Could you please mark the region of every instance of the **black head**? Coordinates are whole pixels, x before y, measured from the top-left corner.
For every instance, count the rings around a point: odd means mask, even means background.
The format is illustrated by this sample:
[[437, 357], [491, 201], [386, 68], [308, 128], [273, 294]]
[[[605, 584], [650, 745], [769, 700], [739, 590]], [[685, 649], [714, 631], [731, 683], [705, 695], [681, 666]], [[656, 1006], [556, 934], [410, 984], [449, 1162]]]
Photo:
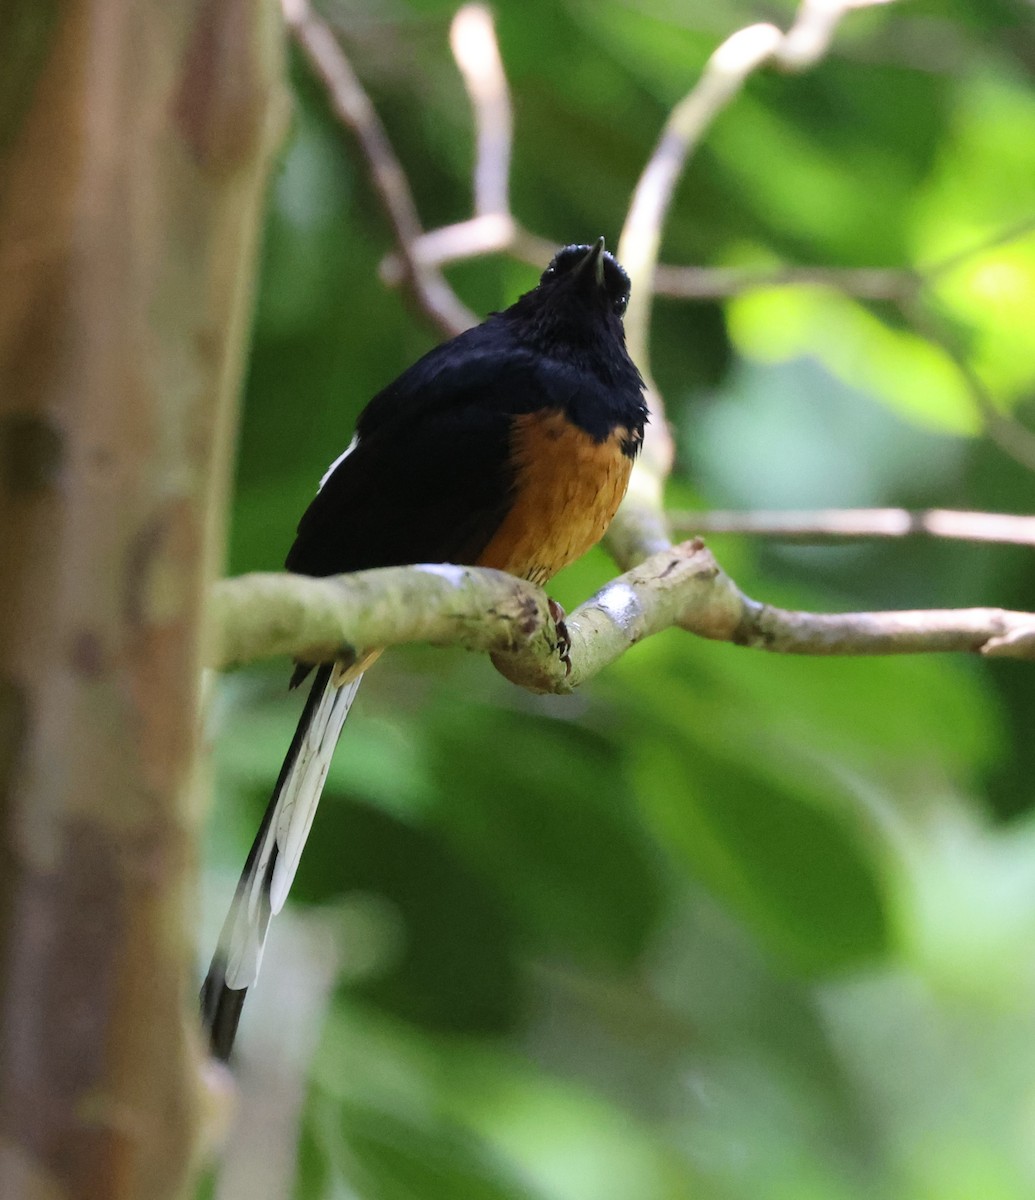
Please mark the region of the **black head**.
[[630, 278], [611, 253], [604, 249], [605, 241], [602, 236], [592, 245], [568, 245], [557, 253], [541, 277], [539, 287], [535, 290], [544, 295], [569, 297], [577, 302], [605, 304], [615, 316], [621, 317], [626, 310], [630, 291]]
[[511, 310], [515, 315], [530, 316], [537, 313], [567, 314], [577, 321], [587, 318], [598, 322], [604, 314], [619, 328], [628, 302], [630, 287], [629, 277], [610, 252], [604, 250], [604, 238], [600, 237], [593, 245], [568, 245], [558, 252], [543, 273], [537, 286], [518, 300]]
[[509, 326], [509, 335], [550, 362], [562, 362], [586, 372], [609, 388], [632, 395], [640, 413], [642, 381], [627, 351], [622, 318], [629, 300], [629, 277], [604, 246], [603, 237], [589, 246], [567, 246], [557, 252], [537, 285], [495, 318]]
[[592, 245], [570, 245], [561, 250], [552, 260], [535, 288], [521, 297], [502, 317], [512, 322], [520, 336], [544, 352], [551, 353], [555, 347], [564, 346], [566, 354], [606, 360], [616, 353], [625, 356], [622, 318], [628, 301], [630, 285], [628, 276], [611, 254], [605, 251], [603, 237]]

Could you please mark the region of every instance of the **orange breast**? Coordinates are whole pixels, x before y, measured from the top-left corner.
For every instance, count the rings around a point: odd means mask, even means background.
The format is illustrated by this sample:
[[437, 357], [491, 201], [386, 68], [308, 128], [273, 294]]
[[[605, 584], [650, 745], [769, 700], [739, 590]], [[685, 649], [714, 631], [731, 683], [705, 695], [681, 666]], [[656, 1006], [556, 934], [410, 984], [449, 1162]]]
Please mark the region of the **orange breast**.
[[511, 451], [516, 468], [514, 503], [496, 534], [478, 560], [478, 565], [495, 567], [541, 585], [600, 540], [620, 504], [628, 484], [632, 462], [621, 446], [631, 439], [629, 429], [619, 426], [601, 443], [570, 422], [562, 413], [552, 411], [520, 415], [514, 419], [511, 437]]

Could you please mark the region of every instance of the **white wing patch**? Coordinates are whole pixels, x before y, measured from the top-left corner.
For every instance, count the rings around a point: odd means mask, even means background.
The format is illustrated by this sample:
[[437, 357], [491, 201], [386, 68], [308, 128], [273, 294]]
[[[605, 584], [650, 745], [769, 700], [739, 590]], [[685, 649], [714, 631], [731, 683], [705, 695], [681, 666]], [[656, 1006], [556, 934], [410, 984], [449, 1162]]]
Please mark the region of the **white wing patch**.
[[318, 492], [324, 487], [327, 481], [337, 468], [357, 446], [359, 439], [358, 434], [356, 434], [345, 450], [332, 463], [321, 478], [318, 487]]

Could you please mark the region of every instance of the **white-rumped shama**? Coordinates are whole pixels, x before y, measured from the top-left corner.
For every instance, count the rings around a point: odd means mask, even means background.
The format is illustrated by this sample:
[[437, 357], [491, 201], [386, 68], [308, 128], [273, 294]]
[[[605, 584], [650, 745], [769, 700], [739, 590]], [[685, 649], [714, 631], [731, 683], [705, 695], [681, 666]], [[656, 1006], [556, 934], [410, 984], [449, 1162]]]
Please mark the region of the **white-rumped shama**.
[[[370, 401], [357, 420], [355, 440], [325, 475], [316, 496], [304, 514], [285, 564], [294, 573], [325, 576], [375, 567], [435, 562], [494, 567], [541, 585], [602, 538], [624, 495], [647, 417], [641, 377], [626, 350], [622, 319], [629, 296], [629, 278], [600, 239], [593, 246], [569, 245], [555, 256], [536, 287], [508, 308], [428, 353]], [[242, 875], [202, 992], [202, 1011], [213, 1054], [224, 1061], [230, 1054], [247, 989], [256, 979], [270, 919], [284, 904], [318, 802], [329, 762], [361, 677], [379, 652], [372, 649], [353, 663], [320, 666]], [[298, 684], [312, 668], [299, 664], [291, 683]]]

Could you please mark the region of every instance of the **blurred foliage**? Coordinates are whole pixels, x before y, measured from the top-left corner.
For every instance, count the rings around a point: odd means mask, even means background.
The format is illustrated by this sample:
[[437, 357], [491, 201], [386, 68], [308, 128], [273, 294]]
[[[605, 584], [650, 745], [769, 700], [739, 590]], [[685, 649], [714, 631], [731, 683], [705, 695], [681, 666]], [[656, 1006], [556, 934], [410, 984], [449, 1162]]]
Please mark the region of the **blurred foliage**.
[[[299, 877], [295, 904], [327, 906], [342, 930], [343, 973], [328, 1010], [304, 1114], [296, 1199], [407, 1200], [1025, 1200], [1035, 1194], [1035, 673], [1029, 665], [945, 657], [892, 660], [783, 660], [671, 633], [640, 646], [576, 698], [535, 698], [510, 688], [484, 659], [424, 649], [389, 654], [367, 680], [344, 739]], [[1035, 235], [991, 241], [1035, 213], [1035, 25], [1025, 0], [918, 0], [850, 15], [827, 59], [802, 77], [763, 72], [719, 120], [681, 182], [664, 238], [665, 261], [730, 266], [774, 263], [927, 268], [980, 247], [934, 279], [924, 299], [1004, 411], [1035, 413]], [[727, 302], [658, 302], [653, 355], [680, 445], [672, 504], [758, 507], [908, 504], [1030, 512], [1033, 478], [985, 438], [967, 385], [943, 350], [924, 341], [897, 310], [815, 286], [747, 292]], [[270, 203], [242, 433], [228, 570], [278, 568], [317, 478], [346, 443], [363, 402], [431, 344], [430, 333], [376, 274], [391, 241], [352, 143], [330, 117], [320, 91], [297, 60], [295, 118]], [[741, 0], [499, 0], [495, 15], [516, 105], [513, 208], [529, 229], [562, 242], [617, 235], [631, 190], [668, 112], [724, 35], [757, 19], [788, 20], [792, 5]], [[331, 0], [345, 44], [406, 165], [428, 228], [470, 213], [471, 117], [447, 45], [452, 6], [437, 0]], [[808, 609], [1035, 604], [1035, 563], [1029, 550], [915, 541], [819, 549], [714, 538], [715, 552], [750, 595]], [[223, 679], [213, 709], [217, 797], [209, 859], [222, 905], [299, 713], [282, 666]], [[448, 269], [465, 301], [482, 313], [503, 306], [536, 280], [532, 269], [496, 257]], [[598, 550], [553, 584], [560, 601], [577, 604], [612, 571]], [[245, 1020], [245, 1037], [259, 1050], [279, 1032]]]

